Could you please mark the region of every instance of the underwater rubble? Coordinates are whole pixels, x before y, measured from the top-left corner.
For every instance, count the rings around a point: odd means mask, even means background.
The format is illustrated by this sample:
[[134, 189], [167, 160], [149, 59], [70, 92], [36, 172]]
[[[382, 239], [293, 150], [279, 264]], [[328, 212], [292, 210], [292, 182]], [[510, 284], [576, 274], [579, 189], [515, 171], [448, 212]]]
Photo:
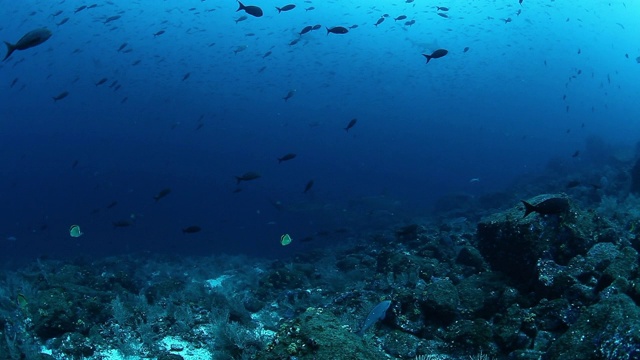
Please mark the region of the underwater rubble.
[[[310, 250], [287, 259], [271, 260], [232, 256], [184, 257], [155, 254], [133, 254], [101, 259], [78, 259], [71, 261], [40, 259], [20, 268], [0, 273], [0, 359], [100, 359], [123, 358], [171, 359], [508, 359], [640, 359], [640, 282], [638, 259], [640, 224], [640, 198], [632, 193], [616, 192], [619, 182], [607, 188], [573, 188], [564, 193], [534, 193], [521, 199], [501, 193], [480, 198], [450, 197], [464, 200], [464, 208], [441, 208], [449, 215], [364, 234], [355, 242]], [[524, 202], [537, 208], [526, 214]]]

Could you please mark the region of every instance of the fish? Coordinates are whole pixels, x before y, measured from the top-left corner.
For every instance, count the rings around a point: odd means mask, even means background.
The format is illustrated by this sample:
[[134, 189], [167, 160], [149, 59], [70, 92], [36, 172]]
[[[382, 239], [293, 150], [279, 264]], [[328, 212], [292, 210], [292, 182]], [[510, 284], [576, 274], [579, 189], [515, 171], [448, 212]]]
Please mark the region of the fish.
[[249, 18], [245, 15], [243, 15], [241, 16], [235, 20], [236, 25], [237, 23], [248, 19]]
[[384, 22], [385, 18], [384, 17], [380, 17], [382, 18], [379, 18], [377, 22], [373, 25], [376, 26], [377, 28], [377, 26], [383, 22]]
[[533, 205], [527, 202], [528, 201], [521, 200], [525, 208], [525, 212], [523, 218], [527, 217], [530, 213], [535, 212], [541, 215], [559, 214], [568, 211], [570, 207], [569, 201], [567, 198], [559, 197], [552, 197], [541, 202], [536, 205]]
[[14, 78], [10, 85], [10, 88], [13, 88], [18, 81], [18, 80], [17, 76], [16, 78]]
[[238, 184], [243, 181], [249, 181], [257, 179], [261, 177], [261, 174], [260, 174], [256, 172], [247, 172], [243, 174], [235, 177], [237, 181], [237, 185]]
[[464, 53], [468, 52], [470, 48], [469, 47], [465, 47], [463, 50]]
[[59, 10], [54, 13], [50, 15], [53, 17], [55, 17], [63, 13], [63, 10]]
[[69, 18], [67, 17], [65, 18], [64, 18], [58, 23], [56, 23], [57, 26], [61, 26], [62, 25], [69, 21]]
[[63, 91], [57, 95], [52, 97], [54, 101], [55, 102], [56, 102], [65, 98], [69, 95], [69, 92], [67, 91]]
[[119, 52], [123, 50], [128, 44], [129, 43], [124, 42], [126, 43], [121, 44], [121, 46], [119, 47], [117, 51]]
[[132, 66], [135, 66], [141, 63], [141, 60], [135, 60], [132, 64]]
[[303, 193], [307, 193], [312, 188], [314, 184], [314, 180], [309, 180], [306, 185], [304, 190]]
[[96, 81], [95, 86], [98, 86], [103, 84], [109, 79], [105, 78], [100, 79], [97, 83]]
[[293, 4], [289, 4], [282, 7], [283, 8], [277, 7], [275, 8], [279, 11], [277, 12], [280, 13], [284, 11], [289, 11], [295, 8], [296, 6]]
[[87, 6], [85, 5], [83, 5], [77, 8], [76, 9], [74, 12], [75, 13], [77, 13], [87, 8]]
[[113, 21], [120, 19], [122, 17], [119, 15], [113, 15], [115, 16], [111, 16], [106, 19], [103, 23], [104, 24], [106, 24]]
[[337, 27], [328, 28], [327, 26], [327, 36], [329, 33], [340, 34], [344, 34], [348, 33], [348, 29], [344, 27], [340, 26], [335, 26]]
[[190, 226], [188, 226], [182, 229], [182, 232], [185, 234], [191, 234], [200, 232], [202, 230], [201, 227], [194, 225]]
[[25, 34], [16, 44], [12, 44], [6, 41], [4, 42], [7, 47], [7, 51], [6, 55], [3, 60], [3, 61], [7, 59], [14, 51], [19, 50], [25, 50], [41, 44], [48, 40], [52, 36], [52, 32], [46, 28], [40, 28], [31, 31]]
[[242, 45], [235, 48], [233, 52], [234, 52], [234, 55], [237, 55], [237, 53], [244, 51], [248, 48], [248, 45]]
[[445, 18], [449, 18], [449, 15], [445, 13], [437, 13], [438, 16]]
[[408, 26], [413, 26], [411, 25], [415, 24], [415, 20], [411, 20], [404, 23], [406, 24], [403, 25]]
[[238, 0], [239, 7], [236, 11], [236, 12], [242, 10], [246, 12], [246, 13], [255, 17], [259, 17], [263, 16], [263, 11], [260, 7], [251, 5], [247, 6], [246, 6]]
[[358, 28], [358, 25], [356, 24], [349, 26], [349, 29], [353, 29]]
[[298, 38], [294, 39], [287, 45], [292, 46], [298, 43], [301, 40]]
[[405, 15], [401, 15], [396, 18], [394, 18], [394, 21], [403, 20], [407, 18], [407, 16]]
[[128, 227], [132, 225], [133, 223], [129, 220], [118, 220], [120, 221], [116, 221], [112, 222], [113, 227], [115, 228]]
[[315, 24], [317, 25], [314, 25], [312, 29], [315, 30], [317, 30], [321, 28], [322, 26], [319, 24]]
[[289, 91], [285, 97], [283, 97], [284, 101], [286, 102], [295, 95], [296, 91], [297, 90], [293, 89]]
[[448, 7], [444, 7], [436, 6], [437, 7], [437, 11], [449, 11], [449, 8]]
[[423, 54], [427, 60], [427, 64], [432, 59], [440, 58], [448, 54], [448, 50], [444, 49], [440, 49], [436, 50], [429, 55], [425, 54]]
[[265, 58], [271, 55], [272, 53], [271, 51], [267, 51], [263, 56], [263, 58]]
[[165, 30], [161, 30], [153, 34], [154, 37], [156, 37], [165, 33]]
[[385, 300], [376, 305], [369, 313], [366, 318], [361, 329], [356, 333], [361, 337], [366, 331], [368, 329], [377, 322], [384, 319], [387, 311], [391, 304], [391, 300]]
[[153, 197], [156, 202], [168, 195], [172, 190], [169, 188], [164, 188], [157, 194]]
[[299, 35], [302, 35], [307, 33], [313, 30], [313, 26], [306, 26], [300, 31]]
[[287, 161], [293, 159], [297, 156], [295, 153], [288, 153], [286, 154], [280, 158], [278, 158], [278, 162], [280, 163], [284, 161]]
[[348, 132], [350, 129], [354, 127], [357, 122], [357, 119], [355, 118], [353, 118], [344, 129], [344, 130]]
[[505, 24], [512, 22], [512, 19], [509, 17], [505, 19], [501, 19], [505, 22]]
[[305, 11], [308, 11], [315, 10], [315, 7], [311, 6], [313, 7], [306, 8]]
[[190, 76], [191, 75], [189, 71], [188, 73], [187, 73], [183, 76], [182, 81], [183, 81], [187, 80]]

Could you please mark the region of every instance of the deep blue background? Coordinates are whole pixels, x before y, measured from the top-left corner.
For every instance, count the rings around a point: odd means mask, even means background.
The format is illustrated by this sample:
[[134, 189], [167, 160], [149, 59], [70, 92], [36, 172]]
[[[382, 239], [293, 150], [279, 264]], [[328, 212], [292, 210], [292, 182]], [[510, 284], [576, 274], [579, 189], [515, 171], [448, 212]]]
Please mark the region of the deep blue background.
[[[206, 254], [226, 252], [281, 256], [312, 245], [342, 241], [389, 224], [427, 215], [435, 200], [448, 193], [482, 194], [503, 189], [516, 177], [542, 172], [550, 158], [584, 161], [570, 156], [593, 134], [615, 144], [633, 144], [639, 132], [640, 67], [638, 42], [640, 6], [637, 1], [584, 2], [526, 1], [439, 1], [376, 1], [297, 2], [294, 11], [278, 14], [272, 1], [256, 0], [266, 15], [234, 23], [242, 14], [234, 1], [113, 1], [73, 14], [84, 1], [0, 1], [0, 38], [14, 43], [25, 33], [40, 26], [52, 29], [53, 37], [36, 48], [18, 51], [0, 65], [0, 229], [2, 258], [12, 259], [42, 255], [109, 254], [143, 250]], [[305, 25], [360, 25], [345, 35], [328, 34], [322, 29], [303, 35], [298, 45], [288, 45]], [[263, 178], [244, 184], [237, 194], [234, 176], [257, 170]], [[426, 64], [423, 55], [439, 48], [449, 49], [449, 55]], [[114, 229], [111, 222], [127, 218], [136, 213], [137, 222], [130, 228]], [[79, 224], [86, 235], [74, 240], [67, 234], [71, 224]], [[320, 231], [332, 232], [305, 245], [296, 240]], [[295, 240], [289, 248], [280, 247], [279, 237], [287, 231]], [[403, 14], [417, 21], [411, 28], [392, 18]], [[200, 225], [202, 233], [183, 236], [182, 227]], [[173, 193], [156, 203], [152, 197], [167, 186]], [[438, 16], [434, 5], [449, 6], [448, 19]], [[278, 165], [277, 158], [291, 151], [298, 158]], [[69, 90], [69, 97], [54, 103], [52, 96]], [[301, 194], [308, 180], [316, 181], [311, 193]], [[347, 134], [343, 129], [353, 117], [359, 121]], [[392, 16], [377, 27], [372, 26], [385, 12]], [[115, 14], [123, 17], [104, 25], [104, 19]], [[288, 102], [281, 99], [292, 89], [298, 90]], [[280, 212], [270, 203], [278, 201], [285, 207]], [[117, 52], [123, 42], [131, 53]], [[105, 85], [93, 85], [102, 78], [109, 78]], [[116, 79], [121, 89], [108, 88]], [[201, 115], [205, 127], [196, 131]], [[105, 209], [113, 201], [119, 202], [113, 209]], [[333, 232], [347, 227], [347, 234]], [[55, 25], [68, 16], [67, 24]]]

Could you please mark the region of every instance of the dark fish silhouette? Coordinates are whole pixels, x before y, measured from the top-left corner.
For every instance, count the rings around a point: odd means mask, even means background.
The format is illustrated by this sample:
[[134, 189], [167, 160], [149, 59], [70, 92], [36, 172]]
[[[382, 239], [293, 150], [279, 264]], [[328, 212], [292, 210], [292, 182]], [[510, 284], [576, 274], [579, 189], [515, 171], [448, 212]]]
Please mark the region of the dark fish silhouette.
[[116, 228], [128, 227], [132, 225], [134, 223], [128, 220], [118, 220], [120, 221], [116, 221], [112, 222], [113, 227]]
[[469, 47], [465, 47], [463, 50], [464, 53], [465, 51], [465, 53], [469, 51]]
[[310, 180], [306, 185], [304, 190], [303, 193], [307, 193], [313, 186], [314, 184], [314, 180]]
[[187, 73], [183, 76], [182, 81], [183, 81], [187, 80], [190, 76], [191, 75], [189, 71], [188, 73]]
[[423, 54], [427, 60], [427, 64], [432, 59], [440, 58], [448, 54], [448, 50], [444, 49], [439, 49], [437, 50], [430, 54], [431, 55]]
[[385, 18], [383, 17], [382, 17], [373, 25], [377, 27], [377, 26], [383, 22], [384, 22]]
[[294, 89], [292, 90], [290, 90], [284, 98], [283, 96], [284, 101], [286, 102], [295, 95], [296, 90]]
[[85, 5], [83, 5], [79, 7], [73, 12], [76, 13], [77, 13], [87, 8], [87, 6]]
[[182, 232], [185, 234], [191, 234], [200, 232], [202, 230], [201, 227], [194, 225], [190, 226], [189, 226], [182, 229]]
[[355, 118], [353, 119], [352, 119], [344, 129], [344, 130], [348, 132], [350, 129], [354, 127], [357, 122], [357, 119]]
[[437, 11], [449, 11], [449, 8], [447, 7], [443, 7], [437, 6]]
[[119, 15], [114, 15], [116, 16], [111, 16], [107, 18], [104, 22], [104, 24], [106, 24], [113, 21], [120, 19], [122, 17]]
[[68, 91], [64, 91], [59, 94], [53, 97], [54, 102], [61, 100], [65, 98], [69, 95], [69, 93]]
[[578, 150], [576, 150], [572, 155], [573, 158], [575, 158], [579, 156], [580, 155], [580, 151]]
[[162, 189], [158, 194], [153, 197], [155, 201], [158, 201], [169, 194], [170, 192], [171, 194], [171, 189], [169, 188], [164, 188], [166, 189]]
[[7, 47], [7, 53], [3, 60], [3, 61], [7, 59], [15, 50], [24, 50], [41, 44], [47, 40], [52, 36], [52, 32], [44, 27], [39, 29], [33, 30], [25, 34], [16, 44], [12, 44], [6, 41], [4, 42]]
[[246, 12], [246, 13], [255, 17], [260, 17], [264, 14], [261, 8], [257, 6], [249, 5], [251, 6], [246, 6], [239, 1], [238, 2], [239, 6], [236, 12], [242, 10]]
[[69, 18], [67, 17], [65, 18], [63, 18], [60, 22], [55, 25], [60, 26], [64, 24], [69, 21]]
[[299, 34], [300, 35], [307, 33], [313, 30], [313, 26], [307, 26], [303, 28]]
[[411, 25], [415, 24], [415, 20], [411, 20], [404, 23], [406, 24], [403, 25], [408, 26], [413, 26]]
[[154, 37], [156, 37], [165, 33], [165, 30], [161, 30], [153, 34]]
[[279, 158], [278, 157], [278, 162], [280, 163], [284, 161], [287, 161], [293, 159], [297, 156], [295, 153], [289, 153]]
[[542, 215], [555, 214], [559, 214], [568, 211], [570, 207], [568, 199], [566, 198], [555, 197], [547, 199], [541, 202], [536, 205], [533, 205], [521, 199], [521, 201], [525, 207], [525, 213], [523, 217], [524, 218], [534, 211]]
[[259, 173], [255, 172], [247, 172], [240, 176], [236, 176], [237, 184], [238, 184], [243, 181], [248, 181], [257, 179], [261, 177], [261, 176]]
[[403, 20], [407, 18], [407, 16], [405, 15], [401, 15], [396, 18], [394, 18], [394, 21]]
[[315, 30], [317, 30], [321, 28], [321, 25], [319, 24], [315, 24], [317, 25], [314, 25], [312, 29]]
[[328, 28], [327, 26], [327, 36], [329, 33], [340, 34], [344, 34], [348, 33], [348, 29], [344, 27], [340, 26], [335, 26], [337, 27]]
[[295, 8], [296, 6], [293, 4], [289, 4], [282, 7], [283, 8], [277, 7], [275, 8], [279, 11], [277, 12], [280, 13], [284, 11], [289, 11]]
[[109, 79], [105, 78], [100, 79], [97, 83], [96, 81], [95, 86], [98, 86], [103, 84]]

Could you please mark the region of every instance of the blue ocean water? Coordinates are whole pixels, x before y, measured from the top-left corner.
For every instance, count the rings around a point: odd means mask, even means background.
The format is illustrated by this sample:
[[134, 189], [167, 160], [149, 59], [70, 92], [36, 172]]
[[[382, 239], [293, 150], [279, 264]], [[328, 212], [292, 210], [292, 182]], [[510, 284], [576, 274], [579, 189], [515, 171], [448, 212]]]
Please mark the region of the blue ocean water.
[[[436, 200], [449, 193], [478, 195], [504, 190], [512, 181], [544, 172], [550, 160], [559, 158], [567, 169], [590, 164], [585, 142], [594, 136], [614, 145], [631, 145], [637, 140], [640, 86], [638, 2], [486, 1], [375, 1], [298, 2], [292, 11], [278, 13], [273, 2], [261, 0], [245, 4], [260, 6], [265, 15], [241, 20], [236, 1], [111, 1], [92, 4], [81, 1], [0, 1], [0, 39], [14, 44], [30, 30], [46, 27], [54, 34], [43, 44], [15, 52], [0, 64], [0, 200], [3, 206], [0, 228], [2, 256], [5, 260], [45, 255], [109, 254], [142, 251], [194, 254], [241, 253], [276, 257], [358, 236], [388, 224], [400, 224], [415, 217], [428, 216]], [[236, 185], [235, 176], [257, 171], [262, 177]], [[426, 64], [423, 55], [444, 48], [449, 54]], [[347, 34], [327, 34], [326, 27], [355, 25]], [[285, 248], [278, 242], [282, 234], [290, 233], [295, 242]], [[81, 226], [83, 237], [69, 237], [69, 226]], [[181, 229], [195, 224], [203, 230], [185, 235]], [[299, 36], [304, 26], [322, 24], [321, 28]], [[172, 191], [157, 202], [153, 197], [167, 187]], [[295, 158], [278, 164], [277, 158], [295, 152]], [[56, 102], [51, 98], [65, 91], [69, 96]], [[129, 221], [131, 226], [114, 228], [118, 221]], [[358, 122], [348, 131], [343, 130], [354, 117]], [[314, 187], [302, 193], [311, 179]], [[282, 100], [293, 89], [293, 98]]]

